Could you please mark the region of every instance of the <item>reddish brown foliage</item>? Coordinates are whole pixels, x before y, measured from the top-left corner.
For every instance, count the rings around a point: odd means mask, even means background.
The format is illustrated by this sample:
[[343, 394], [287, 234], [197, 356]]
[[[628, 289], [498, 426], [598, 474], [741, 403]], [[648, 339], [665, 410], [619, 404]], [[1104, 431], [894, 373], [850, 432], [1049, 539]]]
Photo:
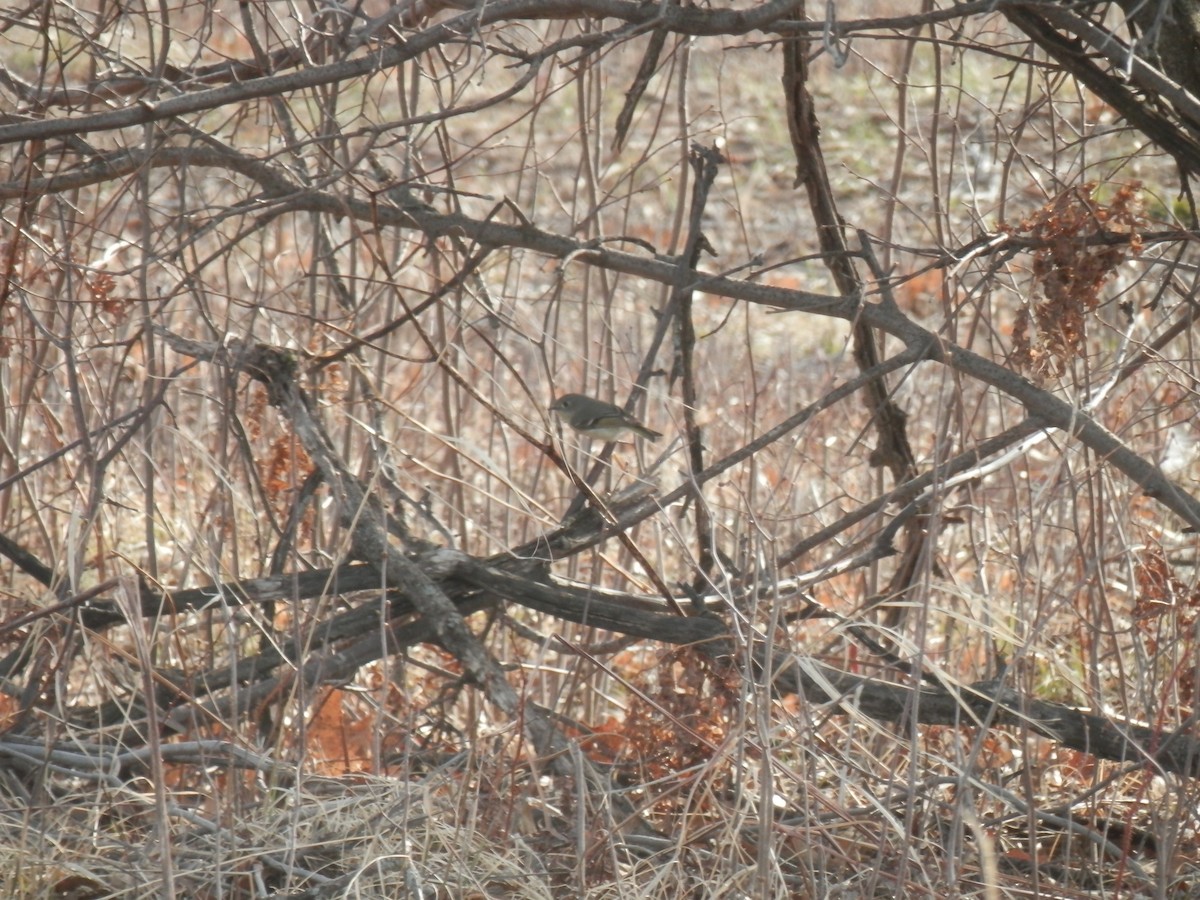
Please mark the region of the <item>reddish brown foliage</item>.
[[[1014, 360], [1019, 366], [1045, 374], [1061, 371], [1064, 364], [1084, 351], [1088, 317], [1101, 304], [1102, 290], [1125, 260], [1141, 251], [1139, 232], [1145, 228], [1139, 181], [1121, 185], [1106, 206], [1098, 201], [1096, 181], [1067, 189], [1012, 229], [1010, 233], [1027, 236], [1042, 244], [1032, 254], [1032, 273], [1042, 298], [1019, 311], [1013, 328]], [[1100, 234], [1129, 234], [1129, 241], [1109, 245], [1088, 240]], [[1036, 336], [1030, 336], [1030, 324], [1036, 325]]]

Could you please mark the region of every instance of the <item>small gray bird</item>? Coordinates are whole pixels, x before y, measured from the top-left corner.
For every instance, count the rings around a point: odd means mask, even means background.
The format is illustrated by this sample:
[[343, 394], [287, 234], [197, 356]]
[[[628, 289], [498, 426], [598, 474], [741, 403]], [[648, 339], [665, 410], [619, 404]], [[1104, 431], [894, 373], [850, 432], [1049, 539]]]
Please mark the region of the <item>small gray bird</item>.
[[607, 441], [617, 440], [624, 432], [632, 432], [651, 441], [656, 441], [662, 434], [646, 427], [616, 405], [581, 394], [572, 393], [561, 396], [552, 403], [549, 410], [559, 416], [569, 427], [586, 436]]

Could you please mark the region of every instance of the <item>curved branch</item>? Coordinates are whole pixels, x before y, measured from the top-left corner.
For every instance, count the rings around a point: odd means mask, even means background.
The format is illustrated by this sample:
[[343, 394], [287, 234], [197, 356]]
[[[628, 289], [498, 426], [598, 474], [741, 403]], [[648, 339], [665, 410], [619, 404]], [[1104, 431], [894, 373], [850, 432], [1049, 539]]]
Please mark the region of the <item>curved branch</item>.
[[[410, 227], [415, 223], [429, 235], [457, 234], [485, 246], [523, 248], [561, 259], [567, 258], [682, 289], [689, 289], [782, 310], [812, 313], [850, 321], [857, 317], [866, 325], [880, 329], [897, 338], [922, 359], [940, 362], [995, 387], [1018, 403], [1046, 427], [1061, 429], [1078, 439], [1191, 526], [1200, 529], [1200, 501], [1170, 481], [1159, 467], [1142, 458], [1087, 414], [1009, 369], [944, 339], [912, 321], [892, 304], [859, 302], [858, 298], [799, 291], [716, 275], [680, 265], [676, 258], [658, 254], [649, 258], [545, 231], [527, 222], [517, 225], [453, 214], [444, 215], [424, 209], [409, 209], [307, 190], [290, 197], [292, 208], [352, 216], [381, 226]], [[240, 155], [192, 148], [186, 151], [165, 149], [160, 153], [218, 164], [234, 166], [278, 196], [294, 189], [272, 166]]]

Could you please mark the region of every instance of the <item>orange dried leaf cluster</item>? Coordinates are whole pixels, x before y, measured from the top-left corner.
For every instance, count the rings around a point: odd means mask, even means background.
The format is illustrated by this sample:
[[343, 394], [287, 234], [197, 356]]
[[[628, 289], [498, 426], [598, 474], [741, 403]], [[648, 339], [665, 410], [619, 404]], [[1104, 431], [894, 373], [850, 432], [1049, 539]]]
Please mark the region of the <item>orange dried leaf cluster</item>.
[[[1157, 636], [1165, 632], [1175, 640], [1190, 644], [1200, 609], [1200, 589], [1192, 588], [1174, 574], [1169, 562], [1161, 550], [1156, 548], [1142, 551], [1135, 569], [1136, 597], [1133, 613], [1135, 626], [1142, 634], [1142, 641], [1148, 652], [1155, 653], [1159, 642]], [[1171, 686], [1174, 700], [1186, 707], [1193, 706], [1197, 688], [1194, 667], [1188, 664], [1163, 674], [1164, 687]], [[1189, 660], [1193, 658], [1194, 649], [1183, 645], [1178, 652], [1181, 659]], [[1164, 625], [1162, 620], [1169, 615], [1171, 619]]]
[[303, 447], [292, 434], [284, 434], [275, 440], [272, 444], [263, 468], [265, 485], [270, 496], [276, 499], [283, 498], [285, 507], [292, 502], [292, 494], [314, 469], [314, 465]]
[[709, 761], [725, 738], [732, 717], [736, 714], [737, 694], [735, 680], [721, 673], [711, 661], [694, 650], [683, 648], [667, 655], [657, 670], [657, 686], [645, 686], [643, 695], [632, 699], [623, 721], [608, 721], [592, 743], [591, 750], [596, 758], [635, 768], [637, 780], [650, 781], [667, 778]]
[[[1041, 299], [1019, 311], [1013, 328], [1014, 360], [1020, 367], [1045, 374], [1061, 371], [1063, 364], [1079, 355], [1084, 349], [1088, 316], [1100, 305], [1102, 289], [1128, 257], [1141, 253], [1139, 233], [1145, 226], [1140, 181], [1121, 185], [1106, 205], [1097, 201], [1097, 182], [1068, 189], [1008, 232], [1033, 238], [1038, 245], [1034, 252], [1032, 273]], [[1088, 242], [1099, 235], [1122, 235], [1128, 238], [1113, 244]]]
[[368, 715], [353, 715], [347, 710], [345, 700], [355, 703], [355, 698], [343, 690], [330, 688], [317, 702], [308, 725], [308, 758], [315, 771], [321, 774], [335, 776], [372, 770], [374, 762], [374, 720]]
[[1200, 605], [1200, 589], [1192, 589], [1175, 575], [1161, 550], [1152, 549], [1141, 552], [1135, 570], [1137, 593], [1133, 614], [1138, 621], [1155, 618], [1169, 613], [1180, 612], [1188, 617], [1184, 624], [1191, 624]]
[[104, 272], [99, 272], [85, 284], [92, 301], [98, 305], [103, 311], [120, 319], [124, 319], [128, 305], [125, 301], [114, 299], [113, 294], [116, 284], [112, 275]]

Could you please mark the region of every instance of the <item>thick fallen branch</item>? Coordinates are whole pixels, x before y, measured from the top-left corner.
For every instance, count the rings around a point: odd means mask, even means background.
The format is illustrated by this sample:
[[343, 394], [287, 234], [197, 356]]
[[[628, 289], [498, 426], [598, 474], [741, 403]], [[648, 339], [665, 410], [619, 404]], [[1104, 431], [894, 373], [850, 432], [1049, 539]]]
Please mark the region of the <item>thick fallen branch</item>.
[[[782, 654], [774, 647], [773, 690], [782, 693], [802, 693], [812, 703], [834, 703], [878, 721], [914, 721], [926, 725], [1023, 728], [1099, 758], [1144, 764], [1167, 772], [1200, 777], [1200, 743], [1186, 726], [1176, 731], [1163, 731], [1024, 696], [998, 682], [952, 687], [941, 684], [901, 684], [844, 672], [813, 658]], [[516, 574], [503, 564], [483, 562], [453, 551], [434, 550], [410, 559], [410, 565], [424, 572], [455, 605], [456, 615], [466, 615], [501, 602], [511, 603], [567, 621], [672, 645], [689, 645], [727, 664], [737, 664], [745, 658], [723, 620], [714, 614], [685, 618], [652, 609], [656, 601]], [[387, 642], [379, 639], [379, 607], [367, 603], [311, 630], [319, 639], [280, 644], [280, 651], [239, 660], [236, 666], [192, 679], [212, 693], [230, 686], [234, 670], [244, 682], [266, 677], [281, 664], [301, 666], [303, 677], [313, 683], [344, 681], [362, 666], [421, 642], [438, 639], [428, 623], [413, 618], [418, 608], [409, 598], [389, 593]], [[331, 584], [348, 592], [380, 589], [377, 568], [360, 563], [294, 577], [260, 579], [174, 593], [156, 600], [144, 597], [144, 612], [149, 615], [218, 596], [244, 602], [328, 595]], [[750, 654], [758, 669], [747, 676], [762, 680], [768, 646], [760, 639]], [[268, 695], [278, 684], [270, 680], [254, 690]], [[185, 703], [172, 718], [179, 724], [186, 719]], [[508, 566], [515, 569], [529, 564], [509, 558]], [[348, 645], [337, 651], [332, 645], [348, 641]], [[197, 701], [180, 693], [178, 700]], [[106, 624], [115, 611], [104, 612]]]

